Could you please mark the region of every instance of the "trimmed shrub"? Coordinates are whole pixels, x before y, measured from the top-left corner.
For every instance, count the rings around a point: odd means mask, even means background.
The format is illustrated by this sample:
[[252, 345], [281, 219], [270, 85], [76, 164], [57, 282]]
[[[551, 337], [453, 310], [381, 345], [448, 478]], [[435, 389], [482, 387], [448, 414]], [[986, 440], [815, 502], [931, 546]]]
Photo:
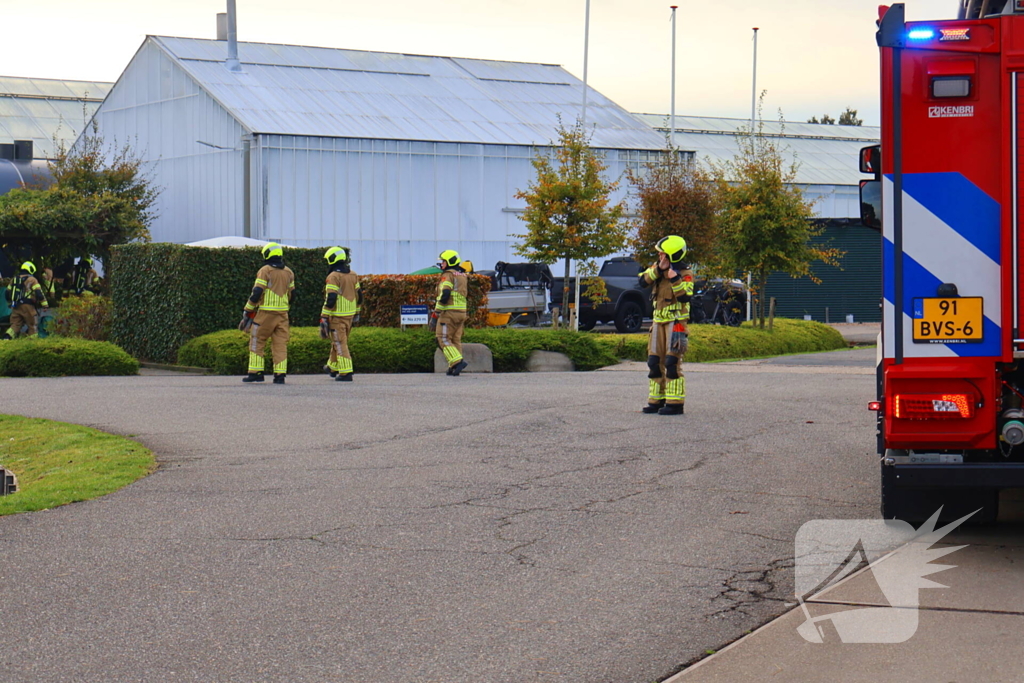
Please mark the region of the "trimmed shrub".
[[[232, 329], [237, 325], [245, 302], [251, 291], [256, 272], [264, 263], [258, 249], [188, 247], [169, 243], [119, 245], [112, 249], [109, 278], [113, 301], [113, 320], [111, 338], [134, 356], [157, 361], [173, 361], [179, 348], [189, 340], [211, 332]], [[407, 276], [397, 275], [361, 276], [364, 298], [361, 320], [366, 325], [399, 326], [399, 305], [428, 303], [434, 300], [438, 275]], [[290, 317], [294, 325], [316, 324], [322, 305], [326, 265], [322, 257], [323, 249], [289, 249], [285, 250], [285, 262], [295, 272], [297, 296]], [[486, 319], [486, 295], [491, 281], [485, 276], [471, 275], [469, 296], [470, 326], [484, 326]]]
[[[529, 353], [535, 349], [565, 352], [581, 370], [590, 370], [617, 363], [617, 358], [599, 344], [596, 336], [567, 331], [492, 329], [488, 330], [466, 330], [464, 343], [486, 343], [493, 354], [495, 372], [524, 372]], [[348, 341], [357, 373], [433, 372], [434, 353], [437, 347], [434, 335], [426, 329], [402, 330], [398, 329], [358, 327], [353, 330]], [[186, 343], [178, 352], [178, 362], [184, 365], [210, 368], [219, 374], [245, 374], [248, 358], [247, 335], [236, 330], [205, 335]], [[289, 374], [320, 373], [329, 353], [329, 342], [319, 338], [317, 328], [291, 328], [292, 336], [288, 346]]]
[[112, 320], [112, 303], [110, 297], [94, 296], [67, 296], [60, 304], [56, 314], [56, 334], [63, 336], [74, 337], [96, 341], [107, 341], [109, 338]]
[[[689, 349], [685, 359], [688, 362], [703, 362], [733, 359], [774, 356], [795, 353], [804, 353], [842, 349], [848, 347], [840, 332], [829, 326], [817, 322], [776, 318], [773, 331], [755, 329], [747, 323], [738, 328], [723, 326], [698, 324], [689, 326]], [[599, 335], [599, 342], [617, 357], [629, 360], [646, 361], [648, 354], [648, 336], [639, 334], [629, 335]]]
[[133, 375], [138, 373], [139, 363], [122, 349], [111, 343], [64, 337], [51, 337], [46, 339], [28, 338], [0, 342], [0, 376], [19, 377], [36, 377], [94, 375]]

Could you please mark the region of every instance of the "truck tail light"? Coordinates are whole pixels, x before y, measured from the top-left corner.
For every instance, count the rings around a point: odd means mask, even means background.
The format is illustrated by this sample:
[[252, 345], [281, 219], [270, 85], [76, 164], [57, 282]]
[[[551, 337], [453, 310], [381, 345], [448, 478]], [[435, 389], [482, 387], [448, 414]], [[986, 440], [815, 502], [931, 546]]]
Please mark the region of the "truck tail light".
[[894, 403], [894, 417], [905, 419], [945, 419], [970, 418], [974, 416], [973, 405], [974, 401], [972, 396], [965, 394], [904, 394], [895, 396]]
[[868, 403], [868, 410], [870, 411], [879, 412], [881, 409], [881, 405], [882, 405], [880, 401], [873, 401]]

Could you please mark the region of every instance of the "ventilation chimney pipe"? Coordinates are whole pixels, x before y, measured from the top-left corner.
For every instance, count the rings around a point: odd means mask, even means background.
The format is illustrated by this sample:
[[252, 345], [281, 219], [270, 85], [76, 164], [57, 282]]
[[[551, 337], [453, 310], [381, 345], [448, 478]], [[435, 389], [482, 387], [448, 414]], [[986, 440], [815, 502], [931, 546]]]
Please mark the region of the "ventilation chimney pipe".
[[227, 41], [227, 13], [217, 13], [216, 18], [216, 40], [221, 41]]
[[236, 16], [236, 4], [235, 0], [227, 0], [227, 38], [228, 56], [226, 61], [226, 65], [229, 70], [235, 72], [241, 72], [242, 70], [238, 58], [237, 31]]

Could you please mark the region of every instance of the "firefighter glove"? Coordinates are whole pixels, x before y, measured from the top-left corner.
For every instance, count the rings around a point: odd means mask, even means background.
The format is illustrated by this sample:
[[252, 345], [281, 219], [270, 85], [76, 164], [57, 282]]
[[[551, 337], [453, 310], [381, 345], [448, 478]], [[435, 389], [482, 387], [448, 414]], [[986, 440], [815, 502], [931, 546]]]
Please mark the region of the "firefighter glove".
[[242, 317], [238, 327], [239, 331], [247, 332], [251, 328], [256, 311], [243, 311]]
[[327, 317], [321, 317], [319, 323], [319, 335], [321, 339], [329, 339], [329, 321]]

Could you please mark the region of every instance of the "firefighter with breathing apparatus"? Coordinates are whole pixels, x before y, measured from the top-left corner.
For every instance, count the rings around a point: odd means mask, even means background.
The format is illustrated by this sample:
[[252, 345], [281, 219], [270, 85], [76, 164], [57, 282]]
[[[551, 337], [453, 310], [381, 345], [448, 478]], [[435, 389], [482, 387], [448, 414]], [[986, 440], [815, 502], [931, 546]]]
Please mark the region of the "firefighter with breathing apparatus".
[[94, 267], [93, 259], [89, 256], [80, 257], [71, 274], [72, 278], [72, 291], [79, 296], [90, 296], [96, 292], [99, 276]]
[[448, 363], [447, 376], [458, 376], [468, 365], [463, 358], [461, 341], [467, 317], [468, 277], [461, 265], [459, 254], [453, 250], [446, 250], [439, 255], [440, 261], [437, 266], [443, 271], [438, 287], [436, 303], [430, 324], [435, 331], [436, 340]]
[[686, 323], [689, 313], [689, 302], [694, 293], [693, 273], [683, 261], [687, 252], [686, 240], [676, 234], [661, 239], [656, 246], [658, 261], [639, 275], [640, 285], [645, 288], [650, 287], [654, 312], [648, 348], [649, 384], [648, 402], [641, 412], [668, 415], [684, 414], [685, 380], [681, 371], [680, 363], [688, 348], [688, 333]]
[[351, 255], [348, 249], [340, 247], [332, 247], [325, 252], [324, 256], [329, 268], [325, 288], [325, 299], [320, 316], [320, 337], [331, 341], [331, 351], [325, 370], [337, 381], [352, 381], [353, 365], [347, 342], [349, 334], [362, 305], [362, 290], [357, 274], [351, 271]]
[[37, 271], [36, 267], [31, 261], [26, 261], [21, 266], [19, 274], [12, 279], [6, 290], [5, 295], [11, 307], [10, 326], [0, 339], [9, 340], [20, 336], [22, 327], [28, 327], [27, 336], [33, 336], [37, 334], [37, 315], [41, 310], [44, 314], [49, 305], [42, 286], [34, 276]]
[[239, 329], [250, 333], [248, 374], [242, 381], [247, 383], [264, 381], [264, 352], [267, 340], [271, 340], [274, 380], [274, 384], [284, 384], [287, 371], [287, 344], [290, 338], [289, 309], [294, 298], [295, 274], [283, 263], [283, 250], [280, 244], [270, 242], [263, 247], [261, 253], [266, 262], [258, 271], [252, 292], [245, 305]]

